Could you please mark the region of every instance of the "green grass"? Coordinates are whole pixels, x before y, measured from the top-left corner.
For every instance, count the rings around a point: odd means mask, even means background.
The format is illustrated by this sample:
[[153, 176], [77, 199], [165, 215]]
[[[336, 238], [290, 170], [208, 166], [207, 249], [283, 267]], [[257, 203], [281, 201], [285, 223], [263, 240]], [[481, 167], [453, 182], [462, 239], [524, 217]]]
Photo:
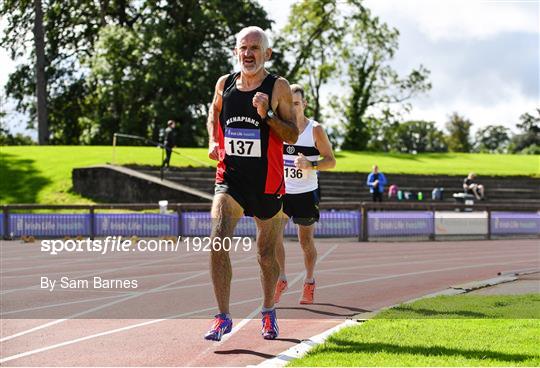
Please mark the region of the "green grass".
[[323, 344], [316, 347], [305, 357], [291, 362], [289, 366], [540, 366], [540, 299], [539, 293], [513, 296], [477, 296], [467, 295], [426, 299], [407, 305], [402, 305], [379, 313], [374, 319], [357, 326], [344, 329], [333, 335]]
[[[112, 148], [108, 146], [2, 146], [0, 150], [0, 203], [33, 203], [56, 204], [93, 203], [71, 191], [71, 172], [73, 168], [106, 163], [112, 161]], [[376, 162], [384, 173], [435, 174], [465, 175], [470, 171], [474, 171], [479, 175], [523, 175], [540, 177], [540, 156], [510, 155], [463, 154], [452, 153], [444, 154], [421, 154], [417, 155], [342, 151], [337, 153], [337, 171], [351, 171], [368, 172]], [[161, 151], [154, 147], [130, 147], [122, 146], [117, 148], [115, 163], [122, 164], [134, 163], [138, 164], [159, 165], [161, 161]], [[180, 148], [181, 155], [172, 155], [172, 166], [199, 166], [196, 162], [189, 160], [187, 155], [212, 166], [216, 164], [207, 158], [207, 150], [203, 148]]]
[[512, 296], [501, 296], [497, 295], [489, 296], [483, 296], [466, 294], [457, 296], [442, 296], [434, 298], [423, 299], [414, 303], [408, 304], [402, 304], [396, 307], [383, 311], [377, 315], [375, 319], [441, 319], [464, 318], [500, 318], [525, 319], [529, 318], [540, 319], [540, 294], [535, 294]]
[[344, 151], [336, 153], [337, 162], [336, 171], [356, 171], [367, 172], [371, 171], [371, 166], [376, 163], [384, 173], [460, 175], [466, 176], [471, 171], [481, 176], [516, 176], [523, 175], [540, 177], [540, 156], [536, 155], [481, 154], [451, 153], [428, 153], [415, 155], [409, 154], [377, 153]]
[[[88, 204], [94, 202], [77, 194], [72, 191], [71, 173], [73, 168], [102, 164], [112, 161], [112, 148], [108, 146], [50, 146], [46, 147], [32, 146], [16, 146], [12, 147], [0, 147], [1, 156], [0, 165], [0, 203], [33, 203], [56, 204]], [[138, 164], [157, 165], [161, 164], [161, 151], [154, 147], [124, 147], [117, 147], [115, 163], [120, 164], [136, 163]], [[187, 149], [181, 149], [181, 153], [212, 165], [212, 161], [207, 158], [207, 151], [203, 149]], [[198, 165], [199, 164], [177, 155], [173, 155], [171, 163], [176, 166]]]

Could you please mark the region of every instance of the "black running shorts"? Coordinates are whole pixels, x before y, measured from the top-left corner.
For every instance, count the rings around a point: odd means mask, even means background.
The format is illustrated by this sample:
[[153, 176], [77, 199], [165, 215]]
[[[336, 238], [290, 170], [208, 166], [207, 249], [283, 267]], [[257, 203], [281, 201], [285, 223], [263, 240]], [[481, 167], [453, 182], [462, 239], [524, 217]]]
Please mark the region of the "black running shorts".
[[257, 194], [247, 188], [239, 188], [236, 186], [225, 183], [215, 184], [215, 194], [226, 193], [232, 196], [240, 205], [244, 211], [244, 215], [265, 220], [274, 217], [279, 212], [282, 207], [282, 200], [283, 196], [278, 194], [267, 194], [261, 193]]
[[288, 217], [292, 218], [294, 223], [305, 226], [311, 225], [318, 221], [320, 217], [319, 211], [320, 193], [318, 189], [305, 193], [295, 194], [285, 194], [283, 201], [283, 211]]

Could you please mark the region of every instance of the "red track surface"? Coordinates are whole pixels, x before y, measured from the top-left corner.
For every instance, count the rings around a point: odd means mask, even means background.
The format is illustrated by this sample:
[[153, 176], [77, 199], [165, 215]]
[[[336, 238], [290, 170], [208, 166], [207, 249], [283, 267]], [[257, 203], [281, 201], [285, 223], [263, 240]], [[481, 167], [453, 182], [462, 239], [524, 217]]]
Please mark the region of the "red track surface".
[[[345, 317], [364, 311], [371, 311], [444, 289], [452, 285], [496, 276], [497, 272], [539, 267], [540, 246], [538, 240], [510, 240], [458, 242], [384, 243], [362, 243], [329, 239], [317, 241], [320, 262], [317, 267], [316, 305], [304, 307], [297, 304], [302, 281], [303, 264], [298, 242], [287, 242], [287, 262], [290, 287], [279, 305], [280, 338], [276, 341], [264, 341], [259, 334], [260, 323], [257, 312], [261, 302], [261, 291], [258, 279], [258, 266], [253, 254], [234, 254], [231, 308], [238, 329], [228, 338], [217, 344], [201, 339], [216, 311], [208, 270], [208, 253], [162, 254], [152, 258], [136, 259], [107, 255], [100, 258], [83, 257], [79, 254], [61, 254], [53, 258], [38, 251], [39, 243], [29, 245], [18, 242], [4, 242], [0, 248], [2, 272], [1, 285], [1, 365], [6, 366], [240, 366], [256, 364], [274, 356], [293, 345], [340, 323]], [[81, 278], [96, 274], [111, 278], [135, 278], [140, 280], [140, 289], [134, 290], [56, 290], [52, 292], [38, 289], [40, 276]], [[254, 316], [254, 320], [242, 320], [248, 316]]]

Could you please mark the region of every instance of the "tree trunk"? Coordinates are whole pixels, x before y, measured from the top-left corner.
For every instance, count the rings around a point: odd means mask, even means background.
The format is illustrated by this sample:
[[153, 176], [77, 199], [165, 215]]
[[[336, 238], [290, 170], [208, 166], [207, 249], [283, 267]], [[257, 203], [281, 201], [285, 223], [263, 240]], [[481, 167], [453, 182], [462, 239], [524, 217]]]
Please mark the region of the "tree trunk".
[[36, 87], [37, 107], [38, 129], [38, 143], [41, 145], [47, 144], [49, 139], [47, 116], [47, 106], [46, 83], [47, 83], [45, 73], [45, 45], [44, 36], [43, 13], [41, 0], [34, 0], [35, 19], [34, 28], [34, 38], [36, 53]]

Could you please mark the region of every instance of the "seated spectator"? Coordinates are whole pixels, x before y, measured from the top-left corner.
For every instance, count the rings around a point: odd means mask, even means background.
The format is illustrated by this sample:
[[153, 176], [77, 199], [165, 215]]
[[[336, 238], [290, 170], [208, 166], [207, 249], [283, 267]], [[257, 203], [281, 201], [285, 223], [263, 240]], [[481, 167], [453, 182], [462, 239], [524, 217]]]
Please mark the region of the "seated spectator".
[[388, 195], [388, 199], [393, 199], [391, 198], [397, 197], [398, 193], [399, 190], [397, 185], [394, 184], [389, 186]]
[[483, 200], [485, 199], [484, 192], [484, 186], [476, 182], [476, 174], [474, 173], [469, 173], [468, 177], [464, 179], [464, 180], [463, 186], [465, 193], [474, 195], [475, 196], [477, 200]]
[[377, 201], [382, 202], [382, 199], [384, 191], [384, 186], [388, 183], [383, 173], [378, 171], [378, 165], [373, 165], [373, 171], [368, 175], [367, 180], [367, 184], [372, 194], [373, 202]]

